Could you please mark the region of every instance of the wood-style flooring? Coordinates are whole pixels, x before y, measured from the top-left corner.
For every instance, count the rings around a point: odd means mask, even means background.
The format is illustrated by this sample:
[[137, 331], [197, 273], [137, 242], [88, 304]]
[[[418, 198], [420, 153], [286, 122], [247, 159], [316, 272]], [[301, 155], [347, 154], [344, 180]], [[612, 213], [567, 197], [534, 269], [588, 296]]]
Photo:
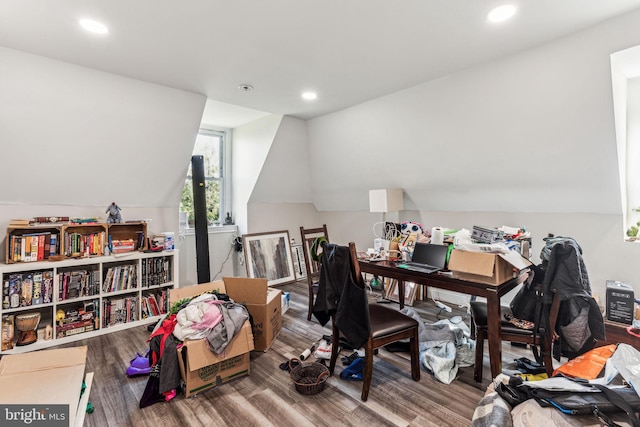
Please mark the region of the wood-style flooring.
[[[139, 403], [148, 377], [127, 378], [125, 371], [135, 354], [146, 350], [149, 333], [145, 326], [86, 339], [66, 346], [88, 345], [86, 372], [95, 372], [90, 398], [94, 411], [85, 416], [85, 425], [89, 427], [124, 426], [151, 427], [174, 426], [404, 426], [469, 426], [476, 406], [490, 381], [487, 349], [485, 353], [483, 383], [473, 381], [473, 367], [461, 368], [456, 379], [449, 385], [441, 383], [422, 367], [420, 382], [411, 380], [408, 356], [402, 353], [390, 353], [382, 348], [374, 359], [372, 384], [367, 403], [360, 400], [362, 382], [343, 381], [337, 374], [343, 367], [339, 360], [335, 375], [328, 380], [326, 388], [319, 394], [308, 396], [297, 393], [287, 371], [278, 368], [281, 363], [297, 356], [323, 335], [330, 334], [330, 325], [323, 327], [314, 320], [306, 321], [307, 299], [306, 283], [298, 282], [279, 287], [291, 293], [291, 307], [283, 317], [283, 329], [268, 352], [252, 352], [250, 375], [189, 398], [180, 394], [172, 400], [139, 410]], [[432, 301], [418, 301], [414, 306], [426, 322], [434, 322], [439, 311]], [[503, 344], [503, 364], [508, 368], [515, 357], [531, 356], [530, 350]], [[454, 309], [454, 313], [443, 313], [447, 316], [461, 314], [469, 322], [466, 312]], [[352, 352], [344, 350], [343, 356]]]

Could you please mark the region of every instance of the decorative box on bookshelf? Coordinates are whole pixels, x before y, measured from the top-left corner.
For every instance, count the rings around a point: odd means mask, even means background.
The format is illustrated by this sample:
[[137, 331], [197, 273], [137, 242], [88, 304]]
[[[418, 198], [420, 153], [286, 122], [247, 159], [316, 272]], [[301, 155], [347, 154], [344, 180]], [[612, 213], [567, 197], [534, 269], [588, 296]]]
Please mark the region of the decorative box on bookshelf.
[[61, 226], [28, 226], [24, 227], [11, 227], [7, 228], [5, 249], [6, 253], [6, 263], [9, 264], [21, 262], [35, 262], [48, 260], [50, 256], [60, 254], [60, 246]]
[[62, 249], [61, 253], [67, 257], [76, 258], [80, 257], [99, 256], [104, 255], [104, 249], [107, 243], [107, 224], [96, 223], [94, 224], [68, 225], [62, 226]]
[[120, 253], [138, 250], [147, 250], [147, 223], [143, 221], [137, 221], [135, 222], [113, 223], [108, 225], [108, 235], [112, 250], [115, 253]]

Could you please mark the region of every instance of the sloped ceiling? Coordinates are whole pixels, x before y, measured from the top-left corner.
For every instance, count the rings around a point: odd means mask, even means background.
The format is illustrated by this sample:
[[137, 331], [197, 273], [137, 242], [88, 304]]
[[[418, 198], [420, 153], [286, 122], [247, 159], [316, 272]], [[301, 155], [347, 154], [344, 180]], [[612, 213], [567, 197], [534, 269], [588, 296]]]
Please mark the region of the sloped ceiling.
[[[485, 18], [489, 9], [503, 3], [493, 0], [405, 0], [401, 2], [382, 0], [358, 0], [313, 2], [294, 0], [248, 1], [192, 0], [187, 3], [170, 0], [104, 0], [100, 1], [68, 0], [62, 2], [35, 0], [0, 0], [0, 45], [120, 75], [205, 95], [209, 99], [261, 111], [307, 119], [330, 113], [559, 38], [640, 6], [640, 0], [512, 0], [518, 11], [512, 20], [496, 26], [488, 25]], [[111, 29], [107, 36], [89, 35], [80, 29], [77, 20], [84, 17], [100, 20]], [[312, 103], [302, 100], [299, 93], [311, 89], [317, 91], [318, 99]], [[244, 92], [236, 88], [243, 83], [254, 85], [254, 91]]]

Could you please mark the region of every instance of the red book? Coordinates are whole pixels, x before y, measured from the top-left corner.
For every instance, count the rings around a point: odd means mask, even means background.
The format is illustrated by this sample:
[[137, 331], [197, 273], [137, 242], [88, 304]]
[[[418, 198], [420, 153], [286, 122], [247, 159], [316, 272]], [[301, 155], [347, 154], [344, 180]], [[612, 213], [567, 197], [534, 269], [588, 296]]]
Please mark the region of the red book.
[[41, 233], [38, 237], [38, 243], [37, 260], [40, 261], [45, 259], [44, 256], [45, 239], [45, 235]]
[[149, 305], [151, 309], [153, 316], [158, 316], [160, 313], [159, 307], [157, 301], [155, 297], [155, 295], [151, 294], [149, 296]]

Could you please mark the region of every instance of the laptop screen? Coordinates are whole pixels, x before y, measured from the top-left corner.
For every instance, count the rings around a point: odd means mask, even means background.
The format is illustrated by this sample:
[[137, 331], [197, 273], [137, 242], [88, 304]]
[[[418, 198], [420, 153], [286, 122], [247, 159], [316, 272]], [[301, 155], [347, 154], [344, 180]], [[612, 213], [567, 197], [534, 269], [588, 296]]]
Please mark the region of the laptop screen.
[[423, 243], [415, 243], [415, 245], [411, 261], [419, 263], [426, 264], [436, 267], [445, 268], [446, 266], [446, 260], [448, 252], [448, 245], [443, 245]]

